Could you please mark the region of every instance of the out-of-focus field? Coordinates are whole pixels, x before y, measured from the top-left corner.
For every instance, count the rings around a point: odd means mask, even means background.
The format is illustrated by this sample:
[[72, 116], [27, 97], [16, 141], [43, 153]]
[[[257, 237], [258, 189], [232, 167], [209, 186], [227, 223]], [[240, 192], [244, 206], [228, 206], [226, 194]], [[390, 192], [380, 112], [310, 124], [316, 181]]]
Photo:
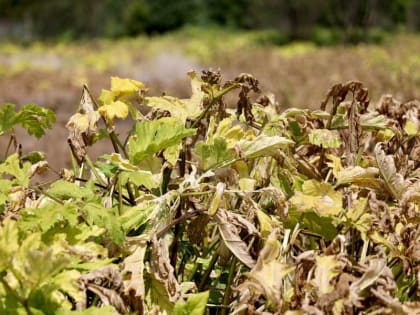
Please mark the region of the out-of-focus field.
[[43, 150], [58, 168], [69, 164], [69, 157], [66, 141], [67, 134], [65, 124], [78, 105], [82, 84], [87, 83], [95, 95], [99, 95], [101, 88], [108, 88], [110, 76], [128, 77], [144, 82], [149, 88], [150, 94], [166, 93], [174, 96], [187, 97], [190, 91], [186, 72], [192, 69], [199, 71], [207, 68], [220, 69], [225, 79], [230, 79], [243, 72], [249, 72], [259, 79], [264, 92], [273, 92], [281, 107], [317, 107], [332, 84], [352, 80], [360, 80], [369, 88], [371, 101], [376, 102], [382, 94], [390, 94], [402, 101], [420, 98], [420, 37], [416, 35], [399, 35], [388, 39], [381, 45], [365, 44], [353, 46], [317, 47], [313, 44], [301, 42], [282, 46], [270, 44], [271, 32], [237, 32], [217, 30], [186, 29], [172, 34], [151, 38], [143, 37], [114, 40], [93, 40], [81, 42], [50, 44], [37, 42], [27, 46], [6, 43], [0, 44], [0, 104], [11, 102], [19, 106], [28, 103], [34, 103], [54, 109], [57, 115], [57, 124], [41, 141], [26, 137], [24, 132], [18, 131], [18, 139], [23, 143], [24, 151]]

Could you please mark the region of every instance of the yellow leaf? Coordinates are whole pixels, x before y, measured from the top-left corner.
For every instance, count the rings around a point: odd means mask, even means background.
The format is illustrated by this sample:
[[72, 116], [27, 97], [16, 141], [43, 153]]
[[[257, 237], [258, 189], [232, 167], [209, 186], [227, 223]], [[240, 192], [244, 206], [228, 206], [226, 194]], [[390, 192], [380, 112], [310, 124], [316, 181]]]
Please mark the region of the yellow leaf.
[[318, 182], [315, 180], [308, 180], [303, 183], [302, 188], [302, 192], [298, 191], [295, 194], [290, 200], [293, 205], [296, 206], [298, 211], [307, 211], [314, 210], [318, 212], [321, 216], [325, 216], [336, 215], [342, 210], [342, 196], [340, 192], [334, 190], [334, 189], [330, 184], [323, 182]]
[[124, 119], [128, 116], [128, 112], [129, 113], [127, 104], [121, 101], [115, 101], [115, 102], [101, 106], [99, 110], [100, 115], [104, 117], [107, 121], [108, 122], [112, 124], [114, 123], [114, 119], [115, 117], [119, 118]]
[[143, 83], [135, 80], [129, 79], [124, 79], [117, 77], [111, 77], [111, 91], [120, 94], [124, 94], [124, 95], [136, 93], [139, 89], [144, 89], [145, 87]]
[[343, 168], [342, 163], [341, 165], [341, 160], [340, 158], [330, 154], [328, 154], [327, 157], [331, 162], [327, 162], [327, 164], [332, 170], [333, 175], [337, 178], [339, 173]]
[[260, 232], [263, 238], [267, 237], [273, 229], [272, 222], [271, 218], [264, 212], [262, 210], [258, 209], [256, 212], [260, 229]]
[[335, 276], [336, 277], [339, 273], [338, 267], [340, 265], [335, 256], [336, 255], [330, 255], [326, 256], [316, 256], [316, 264], [314, 284], [318, 287], [320, 294], [326, 294], [331, 292], [335, 289], [331, 282]]
[[115, 101], [116, 96], [117, 97], [116, 93], [113, 92], [109, 90], [102, 89], [101, 94], [99, 98], [100, 101], [105, 105], [105, 104], [109, 104]]
[[411, 120], [407, 120], [407, 122], [405, 124], [404, 129], [408, 136], [413, 136], [417, 135], [418, 132], [419, 134], [418, 125], [415, 121]]

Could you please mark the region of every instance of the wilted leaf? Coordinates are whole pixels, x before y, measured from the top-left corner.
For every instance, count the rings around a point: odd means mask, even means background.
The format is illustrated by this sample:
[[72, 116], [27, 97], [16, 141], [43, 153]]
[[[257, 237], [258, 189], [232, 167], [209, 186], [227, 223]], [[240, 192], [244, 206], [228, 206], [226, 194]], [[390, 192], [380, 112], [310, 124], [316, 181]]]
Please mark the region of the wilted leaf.
[[225, 244], [234, 255], [245, 265], [250, 268], [253, 268], [255, 265], [255, 261], [250, 255], [247, 248], [246, 243], [240, 238], [238, 228], [226, 219], [228, 219], [228, 215], [224, 212], [227, 210], [219, 209], [215, 215], [220, 233]]
[[265, 156], [270, 156], [274, 154], [277, 150], [286, 146], [294, 144], [294, 142], [288, 138], [277, 136], [272, 136], [272, 137], [261, 135], [256, 138], [252, 140], [242, 140], [237, 143], [237, 145], [240, 149], [243, 156], [250, 159]]
[[150, 107], [168, 111], [171, 115], [171, 117], [175, 118], [179, 121], [184, 124], [187, 118], [193, 119], [198, 117], [202, 111], [202, 105], [205, 95], [201, 88], [202, 84], [203, 84], [202, 80], [198, 77], [194, 71], [187, 73], [191, 79], [192, 97], [188, 99], [181, 100], [177, 98], [169, 96], [157, 97], [149, 97], [145, 98], [145, 105]]
[[378, 178], [379, 172], [378, 168], [373, 167], [363, 168], [359, 166], [353, 167], [348, 167], [342, 170], [337, 174], [337, 178], [336, 187], [347, 184], [352, 184], [361, 187], [370, 188], [380, 190], [383, 188], [383, 182]]
[[397, 171], [393, 157], [390, 155], [386, 155], [382, 147], [383, 145], [382, 143], [378, 143], [375, 148], [375, 154], [381, 176], [384, 180], [385, 184], [385, 187], [391, 194], [395, 199], [400, 199], [404, 190], [405, 190], [407, 185], [404, 180], [403, 176], [399, 173]]
[[342, 142], [341, 138], [339, 136], [336, 132], [326, 129], [314, 129], [312, 130], [311, 130], [308, 136], [309, 138], [309, 142], [314, 145], [320, 146], [324, 148], [337, 148], [341, 146]]
[[280, 261], [279, 257], [280, 249], [280, 244], [277, 239], [278, 231], [274, 229], [270, 234], [262, 250], [255, 266], [249, 273], [249, 278], [257, 283], [263, 289], [263, 293], [272, 304], [276, 305], [281, 301], [282, 297], [283, 278], [295, 269], [295, 267], [287, 264]]
[[168, 248], [168, 239], [163, 238], [159, 242], [155, 235], [152, 239], [152, 250], [151, 257], [153, 268], [153, 274], [155, 279], [163, 285], [168, 296], [170, 301], [174, 304], [179, 298], [181, 293], [179, 284], [174, 274], [174, 269], [170, 262]]
[[369, 267], [363, 275], [358, 279], [351, 284], [350, 288], [350, 292], [352, 297], [357, 299], [362, 291], [373, 284], [377, 281], [384, 271], [386, 267], [386, 260], [381, 258], [373, 259], [369, 260]]
[[365, 241], [367, 241], [367, 233], [371, 227], [373, 223], [374, 216], [370, 213], [367, 212], [367, 198], [362, 198], [353, 201], [351, 206], [346, 213], [346, 217], [349, 221], [352, 226], [358, 230], [361, 234], [361, 238]]
[[320, 294], [318, 295], [324, 294], [328, 294], [334, 290], [334, 285], [332, 284], [332, 280], [339, 275], [340, 271], [338, 269], [340, 265], [335, 256], [336, 255], [329, 255], [327, 256], [317, 256], [316, 259], [315, 277], [313, 281], [314, 285], [318, 288]]
[[122, 275], [124, 276], [124, 285], [125, 295], [130, 297], [136, 300], [143, 308], [143, 302], [145, 298], [145, 289], [143, 276], [144, 268], [144, 261], [146, 250], [145, 244], [139, 244], [141, 245], [136, 247], [133, 253], [125, 258], [123, 264], [124, 267], [122, 271]]
[[333, 174], [337, 179], [339, 172], [340, 172], [344, 169], [343, 168], [340, 158], [335, 156], [331, 154], [328, 154], [327, 157], [331, 162], [327, 162], [327, 164], [331, 169]]

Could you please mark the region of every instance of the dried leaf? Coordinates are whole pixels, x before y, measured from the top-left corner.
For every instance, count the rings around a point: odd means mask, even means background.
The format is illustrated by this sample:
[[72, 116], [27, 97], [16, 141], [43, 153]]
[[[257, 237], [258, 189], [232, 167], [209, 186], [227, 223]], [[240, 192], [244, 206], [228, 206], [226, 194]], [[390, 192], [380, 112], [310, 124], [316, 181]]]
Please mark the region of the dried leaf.
[[219, 230], [223, 240], [225, 244], [234, 255], [245, 265], [250, 268], [253, 268], [255, 265], [255, 261], [250, 255], [247, 248], [246, 243], [240, 238], [238, 228], [228, 220], [228, 216], [226, 210], [220, 209], [216, 213], [215, 217], [217, 221]]
[[386, 155], [383, 149], [383, 143], [378, 143], [375, 148], [375, 154], [381, 176], [384, 180], [385, 184], [385, 187], [391, 194], [395, 199], [400, 199], [404, 190], [405, 190], [407, 185], [404, 180], [403, 176], [399, 173], [397, 171], [393, 157], [390, 155]]
[[354, 166], [352, 167], [348, 167], [338, 172], [337, 177], [336, 187], [347, 184], [352, 184], [361, 187], [366, 188], [370, 188], [378, 190], [383, 190], [383, 181], [378, 178], [379, 172], [377, 168], [373, 167], [363, 168], [359, 166]]
[[125, 296], [129, 297], [132, 304], [135, 304], [137, 313], [143, 313], [144, 308], [145, 290], [143, 274], [144, 270], [144, 260], [146, 252], [146, 244], [141, 244], [136, 247], [133, 253], [125, 258], [123, 263], [124, 267], [122, 271], [122, 274], [124, 278], [124, 290]]
[[174, 303], [180, 298], [181, 292], [179, 284], [174, 274], [174, 269], [170, 262], [168, 248], [166, 240], [162, 240], [158, 241], [155, 235], [152, 239], [152, 258], [153, 272], [155, 279], [161, 283], [164, 287], [168, 295], [170, 301]]

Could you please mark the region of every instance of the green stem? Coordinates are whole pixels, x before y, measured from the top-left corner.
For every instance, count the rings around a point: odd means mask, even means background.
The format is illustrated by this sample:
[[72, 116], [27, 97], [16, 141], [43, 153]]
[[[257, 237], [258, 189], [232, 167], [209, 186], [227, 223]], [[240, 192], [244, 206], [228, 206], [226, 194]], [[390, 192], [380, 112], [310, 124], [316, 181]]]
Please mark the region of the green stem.
[[[232, 289], [231, 287], [233, 282], [235, 270], [236, 265], [237, 261], [236, 257], [232, 256], [232, 259], [229, 271], [228, 281], [227, 282], [225, 291], [223, 299], [223, 305], [226, 307], [230, 304], [230, 298]], [[229, 308], [224, 308], [221, 311], [221, 315], [225, 315], [229, 314]]]
[[9, 141], [6, 148], [4, 156], [4, 160], [6, 160], [9, 152], [10, 147], [12, 143], [12, 142], [16, 142], [16, 140], [14, 135], [13, 133], [10, 137]]
[[97, 180], [101, 185], [106, 186], [106, 183], [103, 182], [93, 163], [89, 157], [90, 156], [86, 155], [85, 158], [86, 161], [91, 170], [95, 176]]
[[212, 271], [213, 271], [214, 266], [216, 263], [219, 257], [220, 256], [216, 253], [215, 253], [210, 262], [209, 265], [201, 279], [201, 280], [198, 287], [198, 291], [202, 291], [204, 288]]
[[127, 182], [125, 186], [127, 190], [129, 197], [130, 203], [134, 205], [136, 204], [136, 197], [133, 190], [133, 184], [131, 182]]
[[122, 188], [120, 177], [118, 173], [117, 182], [117, 184], [119, 193], [118, 196], [118, 215], [120, 216], [122, 213], [123, 202], [122, 195], [123, 197]]
[[25, 310], [28, 315], [33, 315], [32, 311], [31, 311], [29, 306], [27, 300], [18, 295], [9, 285], [6, 280], [2, 277], [0, 277], [0, 281], [3, 285], [6, 290], [7, 291], [12, 295], [13, 295], [16, 300], [23, 306]]

